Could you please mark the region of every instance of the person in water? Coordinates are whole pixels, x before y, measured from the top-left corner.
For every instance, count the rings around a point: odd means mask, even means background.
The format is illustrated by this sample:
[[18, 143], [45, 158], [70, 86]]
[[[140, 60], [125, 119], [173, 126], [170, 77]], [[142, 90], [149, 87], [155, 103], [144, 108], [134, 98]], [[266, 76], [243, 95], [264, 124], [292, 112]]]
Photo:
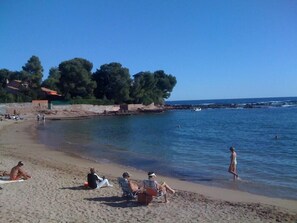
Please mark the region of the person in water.
[[230, 147], [231, 156], [230, 157], [230, 163], [228, 171], [229, 172], [232, 174], [233, 174], [233, 178], [235, 181], [238, 177], [237, 168], [237, 155], [235, 151], [235, 148], [234, 147]]

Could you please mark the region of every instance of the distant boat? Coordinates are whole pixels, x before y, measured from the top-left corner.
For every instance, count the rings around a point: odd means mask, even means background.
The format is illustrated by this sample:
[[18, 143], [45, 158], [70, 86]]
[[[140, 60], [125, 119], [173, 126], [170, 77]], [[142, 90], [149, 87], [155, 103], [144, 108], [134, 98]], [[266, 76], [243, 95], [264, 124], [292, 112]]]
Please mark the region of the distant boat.
[[193, 111], [199, 111], [203, 110], [199, 107], [195, 108], [194, 107]]

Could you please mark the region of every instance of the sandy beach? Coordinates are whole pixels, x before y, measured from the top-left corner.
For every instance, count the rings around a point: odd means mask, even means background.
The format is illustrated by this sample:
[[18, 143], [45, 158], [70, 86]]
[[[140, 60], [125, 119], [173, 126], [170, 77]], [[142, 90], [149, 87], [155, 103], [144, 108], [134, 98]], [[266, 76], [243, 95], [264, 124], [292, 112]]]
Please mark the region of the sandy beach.
[[[38, 144], [34, 132], [36, 121], [32, 119], [23, 121], [17, 121], [7, 120], [0, 122], [0, 171], [8, 171], [21, 160], [25, 163], [24, 169], [32, 175], [31, 179], [22, 182], [1, 184], [0, 197], [0, 213], [2, 222], [297, 222], [297, 201], [265, 197], [238, 191], [205, 186], [161, 176], [156, 177], [158, 181], [165, 181], [178, 191], [173, 195], [169, 195], [170, 204], [161, 203], [156, 199], [148, 206], [141, 206], [135, 201], [127, 201], [121, 198], [121, 190], [116, 179], [125, 171], [130, 171], [133, 179], [140, 181], [146, 178], [146, 173], [141, 171], [110, 163], [97, 163], [69, 154], [54, 150], [48, 149], [44, 145]], [[107, 177], [114, 186], [93, 190], [85, 189], [83, 185], [90, 167], [94, 167], [100, 175]]]

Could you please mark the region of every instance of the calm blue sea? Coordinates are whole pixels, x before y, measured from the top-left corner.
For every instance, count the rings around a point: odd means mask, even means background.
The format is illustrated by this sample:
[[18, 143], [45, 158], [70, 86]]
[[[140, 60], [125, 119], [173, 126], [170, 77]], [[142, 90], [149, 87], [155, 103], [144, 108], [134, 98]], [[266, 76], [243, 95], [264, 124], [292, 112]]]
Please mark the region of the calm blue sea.
[[[45, 144], [64, 151], [74, 153], [93, 160], [118, 163], [147, 171], [153, 170], [160, 174], [178, 178], [184, 180], [208, 185], [240, 190], [273, 197], [297, 199], [297, 98], [272, 98], [268, 99], [246, 99], [169, 102], [175, 104], [183, 104], [187, 103], [195, 105], [211, 103], [234, 103], [238, 104], [263, 102], [272, 101], [269, 106], [251, 109], [208, 109], [196, 112], [189, 110], [173, 110], [158, 114], [147, 114], [131, 116], [123, 116], [101, 117], [83, 120], [48, 121], [44, 124], [39, 124], [37, 129], [40, 141]], [[233, 182], [232, 177], [227, 171], [230, 159], [229, 146], [235, 146], [238, 158], [238, 169], [241, 181]]]

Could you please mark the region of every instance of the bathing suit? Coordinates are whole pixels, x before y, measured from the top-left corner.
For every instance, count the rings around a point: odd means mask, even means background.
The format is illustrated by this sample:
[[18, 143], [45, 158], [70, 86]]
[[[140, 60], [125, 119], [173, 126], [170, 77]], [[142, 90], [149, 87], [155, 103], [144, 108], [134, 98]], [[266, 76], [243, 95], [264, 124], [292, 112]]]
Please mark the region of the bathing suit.
[[237, 160], [235, 156], [233, 164], [236, 165], [237, 165]]
[[[237, 157], [235, 155], [233, 162], [231, 164], [237, 165]], [[232, 152], [231, 159], [232, 160], [233, 153]]]

